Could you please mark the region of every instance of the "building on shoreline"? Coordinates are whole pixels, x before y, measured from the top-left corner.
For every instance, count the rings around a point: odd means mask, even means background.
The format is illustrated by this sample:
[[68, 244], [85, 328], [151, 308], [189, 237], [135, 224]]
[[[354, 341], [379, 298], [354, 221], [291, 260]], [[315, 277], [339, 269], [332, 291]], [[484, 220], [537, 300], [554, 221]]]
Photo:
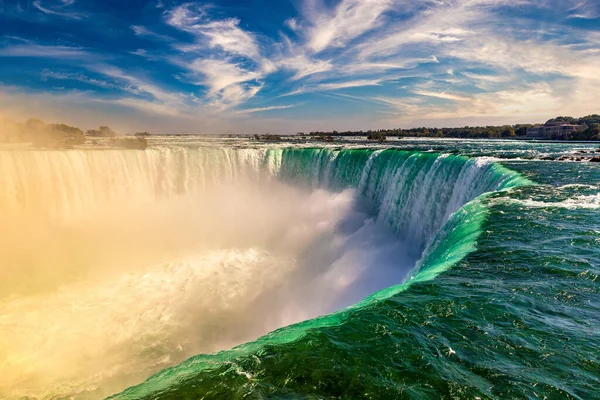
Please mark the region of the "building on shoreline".
[[527, 129], [526, 137], [532, 139], [561, 140], [568, 140], [571, 133], [584, 130], [585, 126], [556, 122], [552, 122], [544, 125], [536, 126]]

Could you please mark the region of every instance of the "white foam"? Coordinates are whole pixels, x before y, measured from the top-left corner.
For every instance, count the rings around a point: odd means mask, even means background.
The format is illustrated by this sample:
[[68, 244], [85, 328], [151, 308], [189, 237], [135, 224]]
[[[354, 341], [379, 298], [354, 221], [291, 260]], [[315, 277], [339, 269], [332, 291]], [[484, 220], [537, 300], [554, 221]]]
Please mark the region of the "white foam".
[[576, 209], [595, 209], [600, 208], [600, 193], [595, 195], [583, 195], [577, 196], [558, 202], [547, 202], [530, 199], [522, 200], [518, 200], [514, 199], [506, 200], [514, 204], [519, 204], [526, 207], [545, 208], [553, 208]]

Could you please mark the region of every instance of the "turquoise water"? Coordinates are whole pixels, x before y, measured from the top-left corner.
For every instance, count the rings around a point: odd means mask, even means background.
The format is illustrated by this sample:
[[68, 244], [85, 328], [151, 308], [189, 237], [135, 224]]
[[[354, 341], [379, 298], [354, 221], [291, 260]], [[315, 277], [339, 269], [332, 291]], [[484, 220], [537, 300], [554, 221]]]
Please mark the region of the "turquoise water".
[[346, 310], [281, 329], [254, 341], [224, 352], [197, 356], [113, 397], [118, 399], [277, 398], [361, 399], [422, 398], [566, 398], [581, 399], [600, 398], [600, 279], [600, 198], [599, 189], [600, 167], [593, 164], [545, 161], [539, 159], [596, 147], [591, 144], [537, 144], [509, 142], [414, 141], [376, 149], [287, 149], [281, 156], [280, 179], [300, 185], [322, 186], [335, 190], [353, 186], [374, 204], [374, 214], [393, 228], [399, 240], [410, 241], [423, 256], [404, 285], [394, 284]]

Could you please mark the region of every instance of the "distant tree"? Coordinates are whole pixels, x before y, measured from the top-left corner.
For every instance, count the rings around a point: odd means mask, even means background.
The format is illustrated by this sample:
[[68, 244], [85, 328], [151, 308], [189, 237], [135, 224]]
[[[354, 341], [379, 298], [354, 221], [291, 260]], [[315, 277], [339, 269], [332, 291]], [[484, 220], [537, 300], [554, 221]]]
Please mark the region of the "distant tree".
[[547, 121], [546, 124], [560, 123], [563, 124], [577, 124], [578, 122], [576, 118], [565, 116], [561, 116], [554, 118]]
[[387, 140], [386, 136], [383, 133], [379, 132], [372, 132], [372, 131], [367, 135], [367, 139], [371, 141], [376, 141], [383, 142]]
[[135, 136], [138, 137], [147, 137], [151, 136], [151, 134], [145, 131], [143, 132], [139, 132], [135, 133]]
[[34, 118], [31, 118], [26, 121], [24, 125], [24, 129], [31, 131], [32, 133], [39, 132], [45, 130], [47, 125], [42, 121], [38, 119]]
[[262, 139], [270, 141], [277, 141], [282, 140], [282, 137], [279, 135], [275, 135], [268, 133], [262, 137]]
[[529, 124], [519, 124], [514, 126], [516, 136], [526, 136], [526, 135], [528, 128], [530, 128], [534, 126], [535, 125]]
[[513, 126], [512, 126], [507, 125], [502, 127], [502, 130], [500, 134], [501, 137], [514, 137], [515, 135], [515, 130]]
[[83, 144], [85, 141], [85, 135], [81, 129], [64, 124], [49, 124], [44, 131], [36, 133], [33, 140], [34, 144], [43, 147], [55, 147], [60, 148], [71, 147], [74, 145]]
[[591, 125], [600, 123], [600, 115], [596, 114], [586, 116], [578, 119], [578, 123], [584, 125], [590, 126]]
[[106, 126], [100, 126], [99, 129], [101, 136], [106, 137], [114, 137], [118, 135], [110, 128], [111, 127]]
[[100, 137], [105, 137], [112, 138], [117, 136], [116, 132], [113, 131], [110, 127], [106, 126], [100, 126], [98, 130], [88, 130], [86, 133], [87, 136]]
[[570, 135], [569, 139], [574, 140], [600, 140], [600, 123], [594, 123], [585, 129], [580, 131], [572, 132]]

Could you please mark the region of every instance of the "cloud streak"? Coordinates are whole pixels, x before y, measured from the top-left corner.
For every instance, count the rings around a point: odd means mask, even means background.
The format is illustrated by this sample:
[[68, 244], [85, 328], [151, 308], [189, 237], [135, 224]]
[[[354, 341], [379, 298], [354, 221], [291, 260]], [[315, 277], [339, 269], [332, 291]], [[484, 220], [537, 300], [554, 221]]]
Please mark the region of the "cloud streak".
[[71, 19], [80, 20], [86, 17], [86, 15], [81, 13], [65, 10], [65, 8], [75, 3], [76, 0], [61, 0], [61, 4], [57, 6], [48, 7], [43, 5], [41, 0], [34, 0], [32, 4], [34, 7], [43, 13], [52, 16], [58, 16], [64, 18]]
[[81, 48], [66, 46], [61, 46], [34, 44], [19, 44], [0, 48], [0, 57], [24, 57], [43, 58], [66, 59], [79, 59], [91, 57], [91, 54]]

